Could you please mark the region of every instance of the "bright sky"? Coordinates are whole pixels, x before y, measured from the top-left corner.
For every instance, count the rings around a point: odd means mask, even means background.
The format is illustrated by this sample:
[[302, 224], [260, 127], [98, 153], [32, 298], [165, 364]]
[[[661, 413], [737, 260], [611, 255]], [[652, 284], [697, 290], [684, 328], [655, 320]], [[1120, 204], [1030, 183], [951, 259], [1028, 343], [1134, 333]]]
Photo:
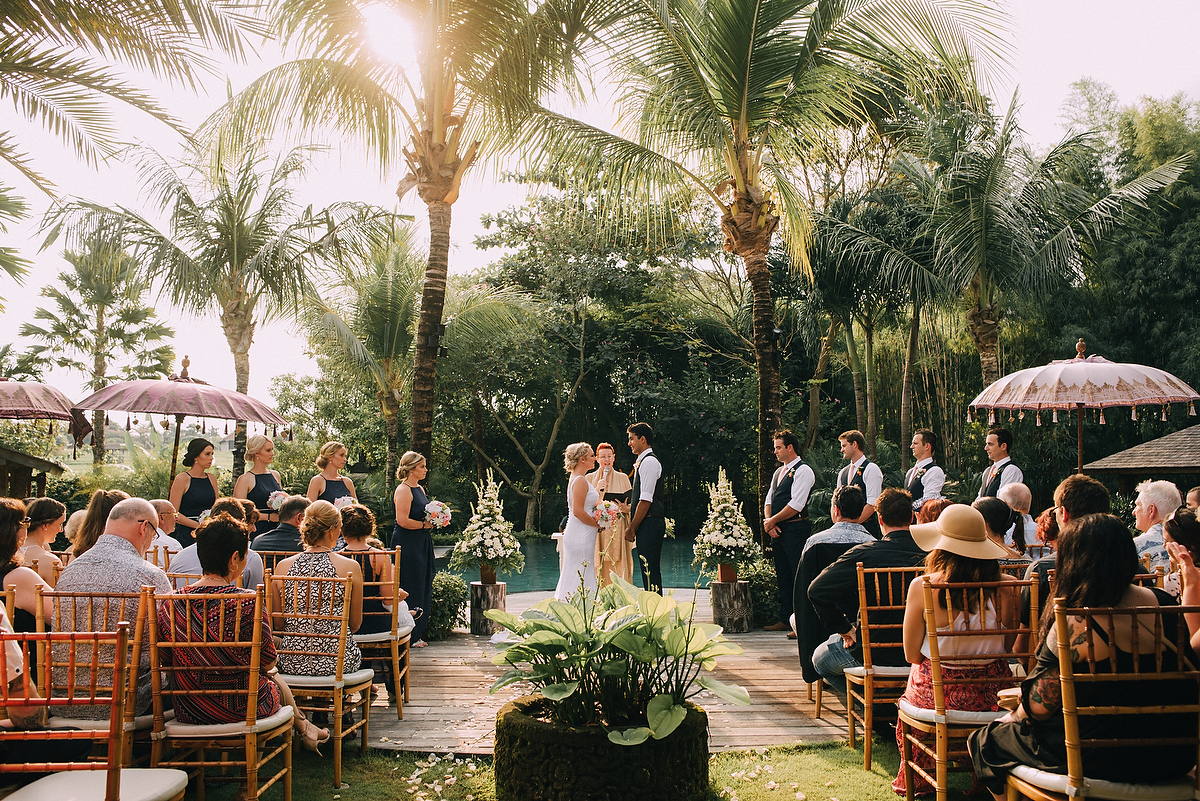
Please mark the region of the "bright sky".
[[[993, 83], [993, 96], [1001, 113], [1017, 88], [1021, 107], [1019, 118], [1030, 142], [1042, 150], [1062, 137], [1059, 112], [1073, 82], [1086, 76], [1111, 86], [1125, 105], [1143, 96], [1166, 97], [1182, 92], [1200, 101], [1200, 62], [1194, 57], [1194, 32], [1200, 28], [1200, 3], [1177, 0], [1141, 0], [1137, 4], [1115, 0], [1007, 0], [1012, 22], [1012, 55], [1008, 74]], [[145, 210], [132, 176], [122, 167], [87, 168], [64, 147], [19, 123], [12, 126], [36, 158], [36, 166], [55, 181], [64, 196], [77, 196], [107, 204], [121, 204]], [[334, 200], [357, 200], [396, 208], [394, 189], [403, 172], [397, 170], [382, 179], [356, 148], [329, 141], [330, 152], [315, 161], [299, 194], [300, 202], [318, 206]], [[465, 272], [484, 265], [495, 255], [476, 251], [472, 240], [483, 232], [479, 217], [521, 202], [524, 193], [512, 185], [496, 184], [490, 171], [475, 169], [453, 211], [451, 270]], [[16, 335], [21, 323], [31, 320], [42, 288], [66, 266], [57, 247], [40, 254], [35, 222], [30, 222], [0, 235], [0, 242], [19, 248], [37, 264], [24, 286], [17, 286], [5, 276], [0, 277], [0, 292], [7, 310], [0, 317], [0, 341], [26, 345]], [[215, 315], [197, 319], [159, 304], [163, 314], [176, 331], [176, 353], [191, 357], [191, 374], [219, 386], [234, 387], [233, 361]], [[250, 394], [269, 401], [270, 378], [281, 373], [315, 373], [315, 363], [304, 354], [304, 340], [285, 323], [277, 322], [260, 327], [251, 350]], [[199, 122], [218, 106], [225, 92], [224, 81], [214, 82], [209, 98], [171, 95], [171, 110], [191, 124]], [[168, 131], [139, 115], [121, 114], [126, 128], [169, 155], [177, 147]], [[80, 376], [56, 370], [49, 381], [75, 400], [86, 396]], [[425, 228], [424, 205], [411, 193], [397, 210], [416, 216], [422, 232]], [[16, 186], [34, 205], [38, 218], [50, 202], [23, 182]], [[235, 90], [256, 74], [251, 66], [229, 75]], [[382, 38], [392, 46], [405, 38], [403, 31], [390, 30]]]

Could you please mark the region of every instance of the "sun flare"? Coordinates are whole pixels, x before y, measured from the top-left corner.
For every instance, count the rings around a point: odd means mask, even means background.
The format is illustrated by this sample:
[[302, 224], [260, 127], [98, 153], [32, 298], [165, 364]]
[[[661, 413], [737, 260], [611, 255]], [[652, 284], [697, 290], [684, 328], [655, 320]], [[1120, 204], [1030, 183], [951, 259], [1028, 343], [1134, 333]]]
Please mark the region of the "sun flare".
[[379, 57], [402, 66], [411, 65], [415, 58], [415, 39], [411, 25], [404, 17], [388, 5], [381, 3], [372, 3], [362, 9], [361, 13], [366, 25], [366, 34], [372, 48]]

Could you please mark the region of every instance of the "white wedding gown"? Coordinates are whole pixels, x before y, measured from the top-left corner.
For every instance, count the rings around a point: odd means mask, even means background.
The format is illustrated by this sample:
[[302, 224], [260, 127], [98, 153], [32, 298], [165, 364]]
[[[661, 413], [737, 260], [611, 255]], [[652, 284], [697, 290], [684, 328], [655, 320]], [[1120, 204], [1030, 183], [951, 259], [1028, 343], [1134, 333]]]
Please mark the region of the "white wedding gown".
[[594, 592], [597, 585], [595, 569], [593, 563], [598, 529], [583, 522], [575, 516], [571, 507], [572, 497], [571, 489], [575, 481], [583, 480], [588, 487], [583, 509], [590, 511], [599, 503], [600, 497], [596, 489], [590, 485], [583, 476], [571, 477], [567, 490], [568, 513], [569, 517], [562, 542], [563, 557], [561, 574], [555, 591], [555, 599], [565, 601], [568, 595], [577, 591], [581, 584], [580, 573], [582, 573], [582, 585]]

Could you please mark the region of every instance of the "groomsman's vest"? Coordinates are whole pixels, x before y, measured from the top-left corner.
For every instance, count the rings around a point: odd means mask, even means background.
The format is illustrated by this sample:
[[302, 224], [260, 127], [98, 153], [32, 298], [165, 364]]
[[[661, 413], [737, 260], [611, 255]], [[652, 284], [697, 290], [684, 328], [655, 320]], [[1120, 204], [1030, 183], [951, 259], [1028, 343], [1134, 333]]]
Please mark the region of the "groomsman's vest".
[[850, 485], [859, 487], [866, 499], [868, 493], [863, 474], [868, 466], [872, 464], [868, 459], [860, 468], [856, 467], [852, 464], [848, 465], [839, 472], [838, 481], [838, 486]]
[[913, 478], [905, 488], [911, 495], [914, 501], [921, 499], [925, 493], [923, 482], [920, 473], [938, 465], [931, 463], [920, 470], [914, 470]]
[[[785, 506], [789, 505], [791, 499], [795, 471], [805, 464], [801, 461], [794, 467], [788, 470], [777, 483], [771, 496], [771, 504], [772, 514], [777, 513]], [[799, 510], [797, 515], [784, 521], [781, 525], [808, 520], [807, 509], [807, 499], [804, 508]]]
[[1017, 467], [1011, 460], [1000, 469], [995, 471], [990, 480], [983, 488], [981, 497], [996, 497], [1000, 488], [1003, 472], [1011, 466]]
[[[655, 488], [655, 493], [645, 518], [665, 518], [665, 508], [658, 496], [661, 491], [664, 477], [661, 473]], [[641, 499], [640, 482], [640, 461], [635, 467], [631, 479], [631, 494], [630, 499], [631, 509], [636, 510], [638, 503]], [[659, 462], [661, 471], [661, 462], [656, 457], [652, 451], [642, 461], [653, 459]]]

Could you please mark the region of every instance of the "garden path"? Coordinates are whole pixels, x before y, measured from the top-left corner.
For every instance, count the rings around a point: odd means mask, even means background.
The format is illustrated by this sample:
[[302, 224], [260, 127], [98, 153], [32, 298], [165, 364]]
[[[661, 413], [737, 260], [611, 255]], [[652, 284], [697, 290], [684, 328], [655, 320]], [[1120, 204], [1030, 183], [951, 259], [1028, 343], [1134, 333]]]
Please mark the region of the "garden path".
[[[474, 636], [459, 628], [450, 639], [412, 650], [411, 699], [404, 707], [404, 720], [397, 720], [394, 707], [384, 707], [380, 698], [372, 710], [369, 743], [374, 748], [437, 753], [492, 754], [496, 712], [504, 703], [525, 693], [521, 685], [508, 686], [493, 696], [487, 691], [502, 670], [489, 661], [496, 651], [486, 637]], [[714, 675], [722, 681], [740, 684], [748, 690], [752, 700], [750, 708], [732, 705], [706, 693], [694, 699], [709, 715], [711, 751], [822, 742], [846, 737], [844, 708], [833, 693], [824, 693], [823, 719], [817, 721], [801, 677], [795, 642], [776, 632], [757, 631], [727, 636], [746, 650], [742, 656], [723, 657]], [[518, 593], [507, 598], [507, 610], [518, 614], [552, 593]], [[697, 619], [712, 620], [708, 590], [699, 590], [697, 597]], [[675, 590], [681, 598], [685, 591]]]

